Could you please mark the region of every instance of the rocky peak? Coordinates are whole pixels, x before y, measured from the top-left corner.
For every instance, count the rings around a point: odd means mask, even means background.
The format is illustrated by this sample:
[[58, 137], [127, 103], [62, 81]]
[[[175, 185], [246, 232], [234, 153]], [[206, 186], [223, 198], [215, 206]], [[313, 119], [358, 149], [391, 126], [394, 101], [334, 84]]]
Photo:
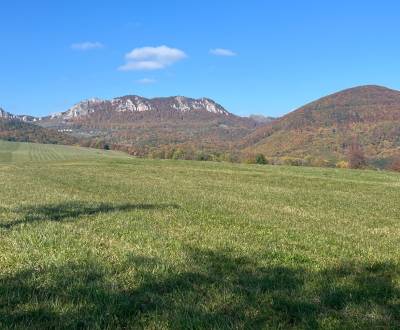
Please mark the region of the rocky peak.
[[116, 98], [110, 101], [111, 104], [115, 110], [115, 111], [122, 112], [134, 112], [138, 111], [138, 112], [155, 110], [147, 99], [135, 95], [133, 96], [127, 96]]
[[0, 118], [3, 119], [9, 119], [14, 117], [14, 116], [4, 110], [5, 109], [0, 108]]
[[102, 103], [103, 102], [101, 99], [93, 98], [92, 99], [88, 99], [80, 102], [76, 104], [65, 112], [56, 113], [50, 116], [50, 118], [59, 118], [61, 117], [65, 119], [71, 119], [86, 116], [89, 114], [94, 112], [96, 107]]
[[57, 118], [67, 120], [87, 116], [97, 111], [133, 112], [158, 111], [178, 111], [182, 112], [201, 111], [205, 111], [216, 114], [230, 115], [224, 108], [212, 100], [207, 98], [195, 99], [180, 96], [160, 98], [149, 99], [134, 95], [128, 95], [126, 96], [118, 97], [111, 100], [91, 99], [80, 102], [65, 112], [52, 115], [50, 118]]
[[175, 97], [169, 98], [171, 103], [171, 107], [176, 110], [183, 112], [198, 111], [204, 110], [211, 113], [228, 115], [230, 113], [221, 106], [214, 101], [208, 98], [194, 99], [181, 96], [177, 96]]
[[38, 118], [32, 116], [26, 115], [15, 115], [5, 111], [4, 109], [0, 108], [0, 119], [13, 120], [17, 120], [25, 122], [34, 122], [38, 120]]

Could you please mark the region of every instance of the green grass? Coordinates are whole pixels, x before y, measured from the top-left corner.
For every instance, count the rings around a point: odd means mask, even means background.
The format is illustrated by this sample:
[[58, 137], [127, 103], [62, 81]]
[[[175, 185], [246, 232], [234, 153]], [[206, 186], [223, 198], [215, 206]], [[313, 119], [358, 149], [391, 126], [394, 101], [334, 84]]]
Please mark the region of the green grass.
[[123, 154], [113, 151], [107, 151], [85, 148], [80, 148], [68, 146], [54, 145], [30, 143], [9, 142], [0, 140], [0, 164], [9, 163], [34, 162], [46, 162], [66, 160], [79, 160], [83, 158], [87, 159], [89, 158], [96, 159], [100, 156], [115, 157], [123, 157]]
[[400, 176], [394, 173], [327, 169], [244, 165], [204, 162], [141, 160], [119, 154], [64, 147], [3, 143], [0, 148], [0, 328], [43, 329], [105, 328], [196, 329], [322, 328], [331, 329], [400, 328]]

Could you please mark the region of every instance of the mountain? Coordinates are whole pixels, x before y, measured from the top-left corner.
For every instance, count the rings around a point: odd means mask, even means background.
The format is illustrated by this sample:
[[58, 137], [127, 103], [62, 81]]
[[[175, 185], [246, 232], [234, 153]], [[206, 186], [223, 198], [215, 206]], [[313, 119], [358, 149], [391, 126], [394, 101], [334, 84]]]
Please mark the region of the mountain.
[[181, 96], [149, 99], [134, 95], [130, 95], [108, 100], [92, 99], [81, 102], [64, 112], [39, 119], [36, 123], [43, 127], [56, 129], [60, 131], [66, 131], [78, 137], [88, 137], [103, 140], [110, 144], [129, 145], [146, 151], [163, 146], [180, 146], [184, 145], [199, 149], [219, 150], [231, 148], [233, 143], [250, 133], [257, 126], [257, 122], [249, 118], [244, 118], [233, 115], [216, 102], [208, 98], [194, 99]]
[[0, 120], [8, 120], [16, 118], [17, 116], [12, 115], [11, 113], [7, 112], [3, 109], [0, 106]]
[[14, 115], [0, 108], [0, 139], [11, 141], [43, 143], [58, 144], [64, 144], [69, 145], [76, 144], [79, 142], [77, 138], [58, 132], [55, 130], [44, 128], [31, 123], [37, 121], [36, 118], [29, 116], [22, 116]]
[[373, 160], [389, 158], [400, 153], [400, 92], [380, 86], [371, 85], [352, 88], [322, 98], [306, 105], [288, 114], [273, 122], [255, 130], [242, 141], [240, 146], [248, 152], [262, 153], [270, 157], [296, 157], [300, 158], [313, 157], [318, 157], [330, 160], [336, 160], [345, 158], [350, 146], [355, 143], [359, 144], [367, 157]]
[[11, 113], [5, 111], [4, 109], [0, 108], [0, 120], [10, 120], [14, 119], [15, 120], [19, 120], [25, 122], [35, 122], [39, 119], [37, 118], [32, 116], [26, 115], [15, 115]]
[[370, 162], [386, 162], [400, 155], [400, 92], [380, 86], [369, 85], [352, 88], [321, 98], [277, 119], [263, 116], [239, 117], [229, 112], [213, 100], [205, 98], [195, 99], [180, 96], [149, 99], [134, 95], [123, 96], [110, 100], [92, 99], [80, 102], [64, 112], [41, 118], [25, 116], [15, 116], [1, 109], [2, 125], [0, 135], [12, 138], [17, 135], [19, 139], [28, 137], [32, 141], [34, 136], [44, 143], [47, 138], [52, 143], [65, 140], [67, 144], [85, 140], [88, 146], [117, 148], [138, 155], [160, 154], [159, 152], [170, 155], [178, 149], [191, 156], [200, 151], [208, 152], [213, 155], [233, 154], [235, 159], [239, 157], [252, 157], [259, 152], [272, 159], [283, 160], [291, 159], [302, 163], [330, 165], [347, 158], [351, 150], [363, 153]]
[[59, 113], [43, 119], [56, 121], [57, 120], [68, 121], [84, 117], [108, 114], [112, 114], [113, 118], [119, 120], [118, 114], [132, 114], [142, 112], [161, 112], [165, 113], [170, 112], [186, 113], [193, 112], [205, 112], [223, 115], [230, 115], [223, 107], [212, 100], [206, 98], [198, 99], [187, 98], [182, 96], [161, 98], [148, 99], [134, 95], [132, 96], [126, 96], [115, 98], [111, 100], [92, 99], [83, 101], [75, 105], [65, 112]]

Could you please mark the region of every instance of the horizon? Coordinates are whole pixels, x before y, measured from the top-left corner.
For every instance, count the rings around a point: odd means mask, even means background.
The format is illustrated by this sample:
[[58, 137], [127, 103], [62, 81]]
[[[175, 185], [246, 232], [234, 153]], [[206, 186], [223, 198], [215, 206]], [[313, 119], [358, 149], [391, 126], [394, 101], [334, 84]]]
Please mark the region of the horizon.
[[[242, 117], [261, 116], [278, 119], [307, 105], [311, 103], [330, 96], [336, 94], [344, 92], [350, 90], [360, 88], [372, 87], [384, 89], [388, 89], [394, 91], [400, 92], [400, 91], [387, 86], [373, 84], [363, 85], [354, 86], [350, 87], [324, 95], [314, 100], [309, 101], [300, 106], [285, 113], [279, 116], [270, 116], [266, 114], [260, 113], [253, 113], [242, 115], [238, 115], [236, 116]], [[199, 100], [204, 99], [209, 99], [207, 97], [191, 98], [190, 96], [178, 95], [167, 96], [145, 97], [140, 95], [130, 94], [128, 95], [123, 95], [110, 98], [106, 99], [96, 97], [88, 98], [82, 100], [74, 104], [69, 108], [59, 112], [48, 113], [43, 116], [32, 116], [38, 118], [43, 118], [49, 116], [55, 115], [69, 111], [73, 107], [81, 103], [94, 100], [101, 101], [108, 101], [120, 98], [127, 97], [140, 97], [149, 100], [170, 98], [174, 98], [183, 97], [189, 99]], [[6, 111], [12, 115], [23, 116], [31, 116], [30, 114], [22, 113], [13, 113], [8, 111], [0, 105], [0, 110]], [[226, 110], [231, 113], [235, 115], [235, 114], [218, 102], [218, 101], [210, 99], [211, 100], [220, 105]]]
[[7, 28], [0, 29], [2, 60], [0, 64], [0, 105], [4, 110], [17, 115], [43, 116], [65, 111], [78, 102], [92, 98], [109, 99], [126, 95], [138, 95], [148, 98], [180, 95], [193, 98], [210, 98], [232, 113], [240, 116], [259, 115], [279, 117], [321, 97], [346, 89], [363, 85], [380, 85], [396, 90], [400, 89], [398, 58], [400, 46], [395, 42], [400, 31], [396, 18], [400, 4], [393, 1], [384, 1], [385, 5], [358, 1], [348, 4], [344, 1], [338, 1], [333, 5], [311, 1], [299, 5], [287, 0], [279, 4], [268, 4], [257, 0], [252, 6], [230, 1], [222, 1], [216, 4], [208, 0], [198, 4], [192, 4], [190, 10], [182, 0], [134, 4], [128, 1], [118, 1], [111, 4], [102, 4], [92, 1], [57, 4], [47, 0], [34, 3], [27, 1], [4, 5], [2, 22]]

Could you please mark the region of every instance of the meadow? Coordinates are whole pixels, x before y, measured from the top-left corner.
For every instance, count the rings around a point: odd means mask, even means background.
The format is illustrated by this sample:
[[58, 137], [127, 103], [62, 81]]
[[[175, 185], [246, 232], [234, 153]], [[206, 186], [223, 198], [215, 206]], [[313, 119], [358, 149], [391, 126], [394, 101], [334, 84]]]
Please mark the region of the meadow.
[[400, 174], [386, 172], [184, 161], [136, 159], [119, 153], [69, 147], [0, 142], [0, 329], [117, 329], [121, 328], [172, 329], [289, 329], [361, 329], [370, 328], [399, 329], [400, 322]]

